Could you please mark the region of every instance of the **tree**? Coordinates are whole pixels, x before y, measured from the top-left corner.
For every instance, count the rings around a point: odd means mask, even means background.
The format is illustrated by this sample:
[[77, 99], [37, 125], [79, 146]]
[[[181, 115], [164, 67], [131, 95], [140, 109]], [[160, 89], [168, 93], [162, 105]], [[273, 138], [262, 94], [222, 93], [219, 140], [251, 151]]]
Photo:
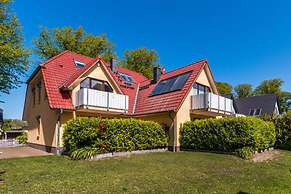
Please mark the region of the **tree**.
[[265, 80], [261, 82], [259, 86], [257, 86], [254, 92], [257, 95], [271, 94], [275, 94], [280, 95], [281, 91], [281, 88], [284, 82], [280, 79], [272, 79], [268, 80]]
[[62, 52], [62, 51], [69, 50], [81, 54], [91, 57], [97, 57], [95, 56], [100, 55], [107, 61], [111, 60], [110, 59], [115, 57], [113, 50], [113, 44], [107, 39], [105, 34], [98, 36], [86, 33], [82, 27], [75, 29], [71, 27], [65, 27], [61, 28], [55, 28], [51, 30], [47, 28], [43, 28], [38, 38], [34, 39], [35, 48], [34, 52], [40, 56], [41, 58], [46, 59], [50, 58]]
[[237, 85], [234, 89], [237, 97], [240, 98], [248, 97], [252, 95], [253, 91], [252, 85], [248, 84], [241, 84]]
[[233, 88], [232, 87], [229, 83], [223, 82], [216, 82], [216, 86], [218, 90], [218, 93], [224, 95], [231, 95], [232, 93]]
[[27, 123], [24, 121], [16, 119], [8, 119], [4, 120], [4, 122], [2, 128], [3, 131], [9, 131], [15, 129], [19, 129], [24, 127], [27, 126]]
[[11, 0], [0, 0], [0, 93], [5, 93], [9, 94], [10, 90], [18, 87], [22, 83], [21, 78], [25, 73], [29, 67], [29, 63], [28, 59], [29, 55], [29, 50], [24, 48], [22, 43], [23, 39], [22, 34], [21, 27], [15, 14], [10, 11], [10, 7]]
[[291, 93], [290, 92], [282, 91], [282, 86], [284, 82], [283, 80], [279, 79], [269, 79], [271, 80], [266, 80], [262, 81], [260, 85], [256, 87], [254, 94], [257, 95], [274, 94], [278, 95], [279, 99], [281, 112], [286, 112], [290, 106]]
[[139, 48], [135, 50], [126, 50], [124, 53], [124, 58], [120, 63], [122, 66], [126, 68], [137, 72], [142, 74], [146, 77], [150, 79], [153, 77], [153, 73], [152, 73], [154, 65], [155, 66], [159, 66], [159, 57], [156, 51], [154, 50], [150, 50], [146, 48]]

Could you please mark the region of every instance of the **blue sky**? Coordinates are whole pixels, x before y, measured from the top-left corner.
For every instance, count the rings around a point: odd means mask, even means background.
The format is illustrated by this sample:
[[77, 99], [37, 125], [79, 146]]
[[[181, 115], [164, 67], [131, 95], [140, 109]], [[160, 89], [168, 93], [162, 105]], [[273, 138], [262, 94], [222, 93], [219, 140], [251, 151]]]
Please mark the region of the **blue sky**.
[[[125, 49], [134, 49], [140, 47], [145, 47], [156, 50], [160, 57], [160, 63], [165, 66], [168, 71], [206, 57], [210, 64], [216, 80], [230, 82], [233, 86], [242, 83], [250, 83], [256, 86], [264, 79], [281, 78], [286, 82], [282, 88], [291, 92], [291, 1], [254, 1], [250, 0], [232, 1], [216, 1], [210, 0], [196, 1], [192, 0], [186, 1], [173, 1], [169, 0], [159, 1], [150, 0], [138, 1], [105, 0], [101, 1], [53, 0], [43, 0], [27, 1], [16, 0], [12, 7], [22, 24], [26, 47], [33, 48], [32, 39], [39, 34], [41, 26], [46, 26], [50, 28], [68, 26], [76, 27], [83, 26], [86, 31], [97, 35], [105, 33], [116, 46], [116, 52], [120, 57]], [[0, 107], [4, 108], [4, 118], [21, 118], [25, 94], [25, 85], [12, 91], [10, 95], [1, 95], [1, 100], [5, 101]], [[38, 60], [36, 56], [32, 56], [33, 66], [22, 80], [26, 80], [28, 76], [36, 65]]]

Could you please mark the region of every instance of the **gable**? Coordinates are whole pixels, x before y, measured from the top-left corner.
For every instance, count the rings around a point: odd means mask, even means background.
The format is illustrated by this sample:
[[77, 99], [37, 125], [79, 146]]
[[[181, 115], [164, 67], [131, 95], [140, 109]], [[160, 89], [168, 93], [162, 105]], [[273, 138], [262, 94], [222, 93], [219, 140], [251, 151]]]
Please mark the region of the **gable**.
[[114, 93], [120, 93], [118, 89], [118, 85], [115, 82], [110, 76], [105, 69], [103, 65], [102, 66], [100, 62], [97, 62], [92, 68], [83, 75], [76, 81], [77, 85], [79, 85], [81, 81], [85, 79], [86, 78], [91, 78], [103, 81], [107, 81], [112, 88]]
[[207, 86], [209, 87], [212, 93], [217, 94], [217, 89], [215, 85], [214, 79], [211, 73], [208, 65], [205, 65], [205, 66], [199, 75], [196, 80], [196, 83], [203, 84], [201, 85]]

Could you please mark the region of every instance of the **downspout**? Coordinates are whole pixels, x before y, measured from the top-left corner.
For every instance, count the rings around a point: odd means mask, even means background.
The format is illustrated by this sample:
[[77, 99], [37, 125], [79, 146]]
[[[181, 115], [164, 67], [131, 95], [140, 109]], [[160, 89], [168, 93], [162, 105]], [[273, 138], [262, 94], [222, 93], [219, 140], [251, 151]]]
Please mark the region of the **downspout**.
[[173, 132], [173, 152], [176, 152], [176, 137], [175, 128], [174, 121], [175, 123], [175, 118], [171, 116], [173, 115], [170, 113], [176, 113], [174, 111], [170, 111], [168, 112], [169, 114], [169, 118], [170, 118], [172, 122]]
[[55, 125], [57, 125], [56, 129], [57, 127], [56, 140], [56, 154], [59, 155], [61, 154], [60, 147], [60, 132], [61, 124], [60, 119], [61, 121], [61, 116], [63, 113], [63, 109], [58, 109], [58, 111], [57, 124]]

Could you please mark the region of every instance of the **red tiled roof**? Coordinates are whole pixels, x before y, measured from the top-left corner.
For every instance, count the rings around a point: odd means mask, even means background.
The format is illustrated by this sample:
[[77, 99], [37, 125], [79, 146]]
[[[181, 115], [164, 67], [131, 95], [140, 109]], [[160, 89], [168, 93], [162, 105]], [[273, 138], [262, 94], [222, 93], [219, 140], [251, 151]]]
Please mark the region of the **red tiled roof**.
[[[191, 71], [189, 78], [184, 86], [181, 90], [155, 96], [149, 96], [153, 89], [158, 84], [151, 84], [151, 80], [136, 72], [117, 66], [117, 72], [124, 73], [132, 76], [136, 83], [134, 84], [128, 85], [119, 78], [118, 74], [112, 72], [108, 64], [100, 57], [92, 58], [88, 57], [68, 51], [65, 51], [60, 54], [52, 58], [40, 65], [49, 102], [50, 107], [53, 108], [74, 109], [71, 97], [69, 91], [60, 89], [60, 88], [65, 89], [69, 86], [81, 75], [89, 69], [94, 64], [99, 60], [103, 63], [111, 75], [118, 85], [122, 93], [129, 96], [129, 114], [142, 114], [166, 111], [171, 110], [177, 110], [190, 90], [192, 84], [197, 78], [207, 61], [203, 60], [178, 69], [161, 75], [161, 80], [187, 72]], [[86, 63], [87, 65], [81, 69], [77, 68], [74, 62], [76, 60]]]
[[81, 61], [88, 64], [94, 61], [94, 59], [68, 51], [65, 51], [52, 58], [40, 65], [48, 98], [50, 107], [53, 108], [74, 109], [72, 102], [71, 96], [70, 96], [69, 92], [59, 90], [59, 86], [66, 80], [70, 77], [77, 71], [79, 70], [74, 63], [74, 59], [75, 60]]
[[159, 95], [154, 96], [150, 96], [152, 91], [158, 83], [154, 84], [150, 84], [150, 81], [146, 81], [141, 84], [141, 89], [139, 90], [136, 107], [135, 114], [143, 114], [173, 110], [178, 110], [192, 86], [193, 82], [195, 81], [207, 62], [205, 59], [200, 61], [181, 68], [175, 70], [162, 75], [160, 80], [162, 80], [191, 71], [191, 73], [188, 79], [185, 84], [181, 90], [171, 92]]

